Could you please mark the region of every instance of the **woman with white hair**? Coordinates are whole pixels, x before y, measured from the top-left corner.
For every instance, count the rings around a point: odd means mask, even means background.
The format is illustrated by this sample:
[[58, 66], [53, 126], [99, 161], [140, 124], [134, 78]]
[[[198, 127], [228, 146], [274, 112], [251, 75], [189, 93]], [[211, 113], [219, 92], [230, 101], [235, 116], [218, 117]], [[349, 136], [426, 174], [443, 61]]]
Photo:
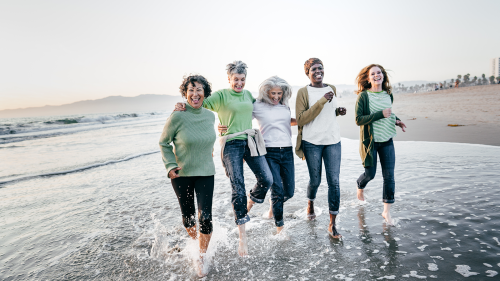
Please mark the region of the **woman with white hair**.
[[[277, 233], [281, 232], [284, 226], [283, 211], [283, 204], [289, 199], [293, 197], [295, 188], [293, 150], [291, 139], [291, 126], [297, 125], [296, 120], [291, 117], [291, 113], [288, 102], [292, 94], [291, 86], [283, 79], [277, 76], [273, 76], [263, 81], [260, 86], [259, 96], [253, 105], [253, 118], [258, 119], [259, 127], [264, 139], [267, 153], [265, 156], [273, 177], [273, 183], [271, 187], [271, 205], [268, 213], [269, 218], [274, 217]], [[219, 132], [224, 133], [228, 127], [223, 125], [219, 125]], [[253, 205], [255, 203], [249, 200], [249, 204]]]
[[[246, 64], [241, 61], [235, 61], [226, 66], [230, 88], [217, 91], [203, 101], [203, 107], [218, 113], [220, 124], [227, 126], [227, 130], [220, 139], [222, 163], [230, 180], [232, 189], [232, 203], [235, 216], [235, 221], [238, 226], [240, 238], [238, 252], [240, 256], [246, 256], [248, 252], [247, 239], [245, 225], [250, 219], [248, 212], [255, 202], [262, 203], [268, 190], [272, 184], [273, 178], [265, 158], [266, 150], [262, 136], [258, 129], [252, 129], [252, 113], [255, 100], [250, 92], [244, 89], [247, 73]], [[249, 198], [247, 199], [244, 181], [243, 161], [245, 161], [256, 177], [257, 183], [249, 193]], [[176, 110], [185, 110], [184, 102], [176, 104]]]

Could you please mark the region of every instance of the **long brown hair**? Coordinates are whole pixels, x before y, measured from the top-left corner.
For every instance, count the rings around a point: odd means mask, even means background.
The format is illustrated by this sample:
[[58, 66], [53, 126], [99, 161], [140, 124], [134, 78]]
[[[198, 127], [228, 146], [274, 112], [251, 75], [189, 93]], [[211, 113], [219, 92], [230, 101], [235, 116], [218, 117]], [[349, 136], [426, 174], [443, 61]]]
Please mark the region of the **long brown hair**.
[[355, 94], [358, 94], [362, 92], [370, 89], [372, 85], [371, 84], [368, 80], [369, 74], [370, 69], [373, 67], [379, 67], [381, 70], [384, 76], [384, 80], [382, 84], [382, 89], [388, 93], [390, 95], [392, 91], [392, 88], [390, 84], [388, 75], [386, 71], [381, 65], [375, 64], [370, 64], [362, 69], [359, 73], [355, 81], [357, 85], [358, 89]]

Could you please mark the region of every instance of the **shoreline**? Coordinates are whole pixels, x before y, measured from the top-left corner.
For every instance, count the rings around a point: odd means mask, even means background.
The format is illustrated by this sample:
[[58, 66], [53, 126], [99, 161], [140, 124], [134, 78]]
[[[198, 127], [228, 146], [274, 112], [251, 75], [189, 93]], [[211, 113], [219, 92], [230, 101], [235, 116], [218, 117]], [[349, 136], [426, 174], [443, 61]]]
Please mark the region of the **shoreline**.
[[[393, 140], [398, 141], [422, 141], [478, 144], [500, 146], [500, 106], [500, 85], [486, 85], [421, 93], [407, 94], [395, 94], [393, 108], [394, 113], [407, 125], [406, 132], [402, 132], [400, 128], [397, 128], [397, 135]], [[354, 109], [355, 105], [355, 99], [345, 100], [339, 99], [339, 106], [347, 107], [347, 115], [337, 118], [341, 131], [341, 136], [352, 139], [359, 139], [359, 127], [355, 125]], [[447, 126], [450, 124], [456, 124], [461, 126]]]

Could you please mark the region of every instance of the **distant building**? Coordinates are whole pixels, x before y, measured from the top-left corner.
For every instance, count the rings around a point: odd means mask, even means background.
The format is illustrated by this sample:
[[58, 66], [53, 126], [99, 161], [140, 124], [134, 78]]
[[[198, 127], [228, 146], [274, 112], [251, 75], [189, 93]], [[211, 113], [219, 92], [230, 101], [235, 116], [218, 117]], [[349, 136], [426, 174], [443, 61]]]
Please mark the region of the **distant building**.
[[493, 58], [492, 61], [491, 71], [491, 75], [495, 77], [495, 78], [500, 76], [500, 57], [496, 57], [498, 58]]

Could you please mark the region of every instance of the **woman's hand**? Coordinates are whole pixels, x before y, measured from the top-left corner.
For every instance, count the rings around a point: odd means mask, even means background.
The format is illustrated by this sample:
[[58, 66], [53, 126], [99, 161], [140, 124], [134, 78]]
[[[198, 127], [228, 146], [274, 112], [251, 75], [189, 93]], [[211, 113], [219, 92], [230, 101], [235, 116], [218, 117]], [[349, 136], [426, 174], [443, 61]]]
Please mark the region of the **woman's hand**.
[[346, 108], [344, 107], [339, 107], [338, 110], [339, 115], [344, 116], [342, 115], [346, 115]]
[[179, 177], [181, 176], [179, 176], [177, 171], [181, 170], [183, 168], [179, 167], [176, 167], [178, 168], [174, 168], [170, 170], [168, 174], [171, 179], [174, 179]]
[[221, 135], [227, 132], [227, 126], [219, 124], [218, 127], [219, 134]]
[[390, 117], [392, 112], [392, 109], [391, 108], [387, 108], [383, 110], [383, 116], [386, 118]]
[[289, 125], [293, 126], [297, 126], [297, 120], [295, 118], [291, 118], [291, 123], [290, 121], [291, 124]]
[[333, 99], [334, 93], [331, 91], [327, 92], [324, 96], [330, 103], [332, 99]]
[[396, 126], [402, 127], [401, 128], [404, 133], [405, 131], [406, 125], [400, 120], [396, 120]]
[[176, 103], [174, 111], [184, 111], [186, 110], [185, 105], [185, 103], [177, 102], [179, 103]]

